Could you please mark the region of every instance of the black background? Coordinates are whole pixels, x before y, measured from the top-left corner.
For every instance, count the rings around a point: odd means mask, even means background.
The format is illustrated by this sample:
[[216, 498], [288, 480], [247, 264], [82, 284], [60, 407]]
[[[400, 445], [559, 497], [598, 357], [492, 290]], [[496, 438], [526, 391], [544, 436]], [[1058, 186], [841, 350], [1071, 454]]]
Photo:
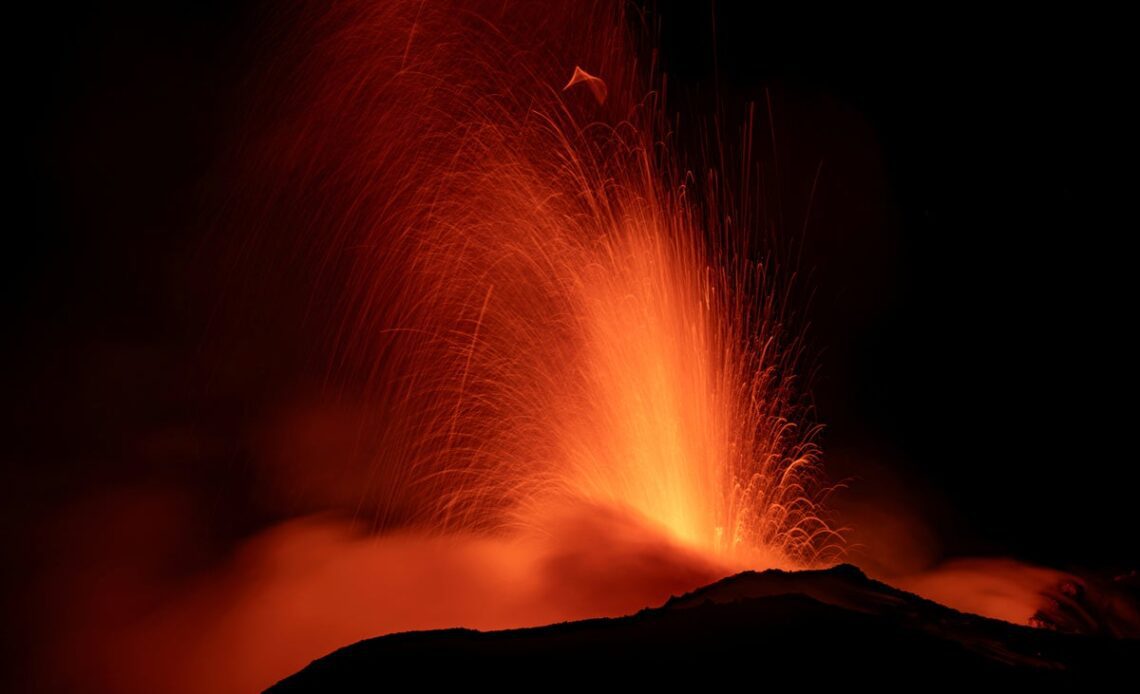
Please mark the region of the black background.
[[[814, 288], [810, 337], [821, 353], [816, 395], [834, 470], [869, 485], [888, 484], [927, 512], [948, 553], [1005, 553], [1057, 565], [1119, 566], [1137, 562], [1132, 405], [1135, 382], [1132, 290], [1135, 174], [1134, 119], [1128, 108], [1136, 80], [1125, 68], [1122, 17], [1084, 15], [997, 15], [957, 8], [955, 13], [830, 16], [821, 11], [794, 16], [753, 3], [654, 3], [661, 26], [660, 57], [680, 109], [732, 112], [756, 100], [764, 127], [772, 126], [782, 223], [799, 230], [809, 209], [804, 262]], [[114, 462], [127, 423], [179, 409], [177, 392], [153, 400], [148, 368], [178, 370], [195, 355], [195, 327], [184, 325], [178, 308], [187, 290], [167, 271], [193, 245], [199, 200], [230, 121], [240, 78], [258, 58], [247, 39], [273, 17], [273, 7], [202, 2], [47, 12], [14, 20], [11, 147], [15, 152], [4, 263], [6, 329], [6, 533], [15, 536], [48, 505], [104, 483], [157, 473]], [[241, 487], [241, 473], [227, 466], [203, 476], [216, 488]], [[111, 352], [109, 367], [88, 346], [106, 343], [139, 347]], [[815, 197], [808, 195], [817, 167], [821, 175]], [[134, 367], [162, 353], [163, 365]]]

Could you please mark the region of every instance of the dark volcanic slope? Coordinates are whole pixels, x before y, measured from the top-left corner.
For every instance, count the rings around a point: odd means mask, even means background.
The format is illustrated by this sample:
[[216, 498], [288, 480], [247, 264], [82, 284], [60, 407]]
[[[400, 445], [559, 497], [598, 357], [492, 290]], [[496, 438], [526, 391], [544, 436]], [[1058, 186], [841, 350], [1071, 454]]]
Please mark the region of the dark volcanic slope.
[[464, 629], [396, 634], [360, 642], [328, 655], [268, 690], [274, 692], [372, 691], [442, 680], [492, 684], [527, 679], [539, 689], [569, 681], [602, 683], [615, 676], [643, 682], [675, 682], [678, 677], [733, 683], [852, 681], [901, 685], [937, 685], [949, 680], [987, 685], [997, 680], [1044, 684], [1076, 680], [1131, 681], [1140, 662], [1139, 642], [1077, 636], [1020, 627], [957, 612], [872, 580], [850, 565], [821, 571], [742, 573], [629, 617], [591, 620], [527, 629], [483, 633]]

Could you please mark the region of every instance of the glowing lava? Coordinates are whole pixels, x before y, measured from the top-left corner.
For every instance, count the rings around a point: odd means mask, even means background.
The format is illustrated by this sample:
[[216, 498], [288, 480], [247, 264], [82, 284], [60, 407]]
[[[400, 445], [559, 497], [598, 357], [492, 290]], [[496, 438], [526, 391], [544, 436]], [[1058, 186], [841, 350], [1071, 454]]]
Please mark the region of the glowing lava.
[[[436, 531], [508, 533], [541, 528], [550, 509], [599, 505], [637, 514], [686, 545], [756, 566], [807, 567], [834, 560], [842, 542], [817, 509], [822, 489], [805, 394], [796, 376], [800, 347], [773, 271], [750, 260], [747, 234], [726, 224], [731, 215], [747, 229], [747, 215], [719, 207], [715, 188], [689, 183], [669, 146], [661, 107], [631, 51], [620, 12], [568, 5], [536, 14], [525, 6], [491, 19], [421, 3], [367, 8], [335, 32], [311, 73], [322, 76], [293, 146], [306, 156], [295, 165], [320, 187], [275, 189], [306, 244], [315, 244], [331, 264], [352, 258], [334, 342], [345, 381], [363, 378], [369, 385], [367, 400], [388, 444], [372, 463], [384, 483], [364, 492], [382, 530], [395, 501], [415, 507], [416, 525]], [[576, 66], [598, 65], [598, 77]]]

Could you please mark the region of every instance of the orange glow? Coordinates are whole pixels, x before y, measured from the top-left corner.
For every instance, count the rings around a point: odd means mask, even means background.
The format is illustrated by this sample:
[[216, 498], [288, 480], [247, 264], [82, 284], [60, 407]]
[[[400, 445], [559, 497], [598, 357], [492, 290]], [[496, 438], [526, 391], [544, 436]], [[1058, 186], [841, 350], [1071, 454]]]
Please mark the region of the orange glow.
[[538, 625], [572, 619], [629, 614], [732, 573], [732, 568], [714, 563], [641, 526], [635, 518], [583, 508], [576, 515], [559, 517], [545, 534], [500, 538], [463, 534], [435, 537], [416, 532], [391, 533], [379, 538], [363, 536], [341, 523], [313, 518], [277, 526], [241, 547], [230, 563], [206, 577], [169, 588], [173, 593], [155, 607], [124, 619], [121, 596], [138, 592], [139, 585], [130, 581], [101, 587], [103, 598], [88, 605], [82, 597], [72, 602], [69, 627], [38, 682], [44, 686], [106, 692], [256, 692], [339, 647], [376, 635], [409, 630], [458, 627], [489, 629]]
[[895, 579], [893, 583], [898, 587], [963, 612], [977, 614], [1026, 626], [1045, 605], [1044, 597], [1059, 592], [1063, 582], [1078, 580], [1067, 573], [1003, 558], [953, 560], [919, 573]]

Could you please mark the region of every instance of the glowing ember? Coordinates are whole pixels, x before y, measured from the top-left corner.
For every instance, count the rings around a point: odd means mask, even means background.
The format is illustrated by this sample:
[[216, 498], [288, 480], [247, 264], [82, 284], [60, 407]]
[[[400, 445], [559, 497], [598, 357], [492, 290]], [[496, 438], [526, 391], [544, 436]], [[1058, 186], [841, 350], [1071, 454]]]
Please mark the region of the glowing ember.
[[578, 84], [585, 83], [600, 104], [604, 103], [608, 94], [608, 90], [603, 80], [584, 71], [580, 67], [576, 66], [574, 72], [569, 81], [563, 88], [563, 92]]

